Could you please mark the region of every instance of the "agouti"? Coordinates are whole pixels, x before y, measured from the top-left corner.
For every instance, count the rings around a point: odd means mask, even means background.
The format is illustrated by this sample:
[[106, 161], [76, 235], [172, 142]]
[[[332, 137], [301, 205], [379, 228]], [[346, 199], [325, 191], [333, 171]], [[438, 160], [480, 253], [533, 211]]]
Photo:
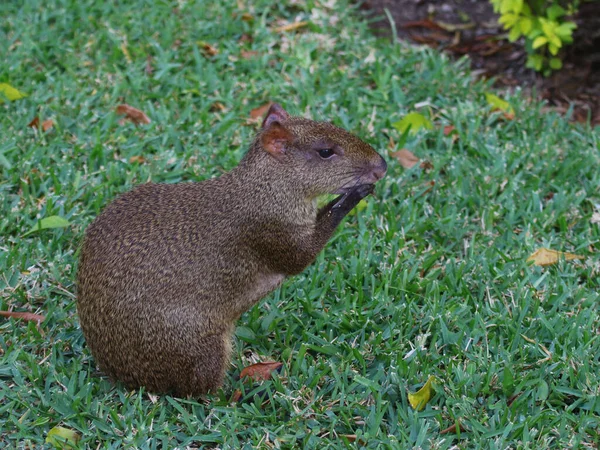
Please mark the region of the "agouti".
[[[230, 359], [231, 340], [236, 321], [240, 315], [281, 284], [286, 276], [298, 274], [314, 260], [341, 221], [386, 173], [386, 162], [373, 148], [355, 136], [331, 124], [291, 116], [275, 103], [268, 112], [252, 145], [237, 167], [220, 177], [197, 183], [163, 184], [144, 184], [114, 200], [87, 229], [82, 247], [77, 278], [77, 305], [84, 336], [101, 370], [131, 388], [144, 386], [150, 391], [181, 396], [202, 394], [220, 387]], [[340, 194], [337, 198], [319, 210], [315, 198], [324, 194]]]

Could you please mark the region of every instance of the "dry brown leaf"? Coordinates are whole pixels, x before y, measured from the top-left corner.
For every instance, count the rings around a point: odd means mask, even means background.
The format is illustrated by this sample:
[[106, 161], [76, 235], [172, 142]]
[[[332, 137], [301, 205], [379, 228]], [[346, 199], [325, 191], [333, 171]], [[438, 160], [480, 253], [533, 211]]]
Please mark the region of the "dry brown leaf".
[[44, 132], [53, 127], [53, 121], [49, 119], [44, 121], [43, 121], [42, 125], [42, 129]]
[[39, 126], [39, 118], [37, 115], [28, 125], [28, 127], [34, 128], [38, 128]]
[[241, 390], [237, 389], [233, 392], [231, 399], [230, 398], [230, 403], [236, 403], [241, 399], [242, 395], [242, 394]]
[[301, 22], [296, 22], [277, 27], [272, 30], [275, 32], [282, 32], [293, 31], [299, 29], [308, 25], [310, 23], [307, 21], [299, 21]]
[[514, 120], [515, 116], [516, 115], [512, 112], [505, 112], [501, 115], [507, 120]]
[[142, 124], [147, 124], [151, 123], [151, 121], [146, 114], [139, 110], [129, 105], [125, 104], [120, 104], [116, 109], [116, 113], [120, 115], [125, 115], [125, 118], [132, 121], [137, 125]]
[[458, 427], [457, 426], [456, 424], [452, 425], [449, 427], [445, 429], [440, 431], [440, 434], [448, 434], [452, 433], [456, 434], [458, 428], [458, 430], [460, 430], [460, 432], [466, 432], [466, 430], [459, 421]]
[[11, 318], [20, 319], [28, 321], [34, 321], [38, 323], [38, 325], [45, 320], [44, 316], [28, 312], [20, 312], [4, 311], [0, 311], [0, 316]]
[[254, 20], [254, 16], [252, 14], [248, 13], [243, 13], [241, 17], [242, 21], [249, 22], [253, 21]]
[[430, 170], [434, 168], [433, 164], [429, 161], [424, 160], [426, 161], [421, 162], [420, 167], [425, 170]]
[[217, 48], [208, 43], [203, 41], [199, 41], [198, 43], [200, 46], [204, 54], [208, 56], [214, 56], [218, 54], [219, 52]]
[[129, 163], [134, 164], [132, 163], [137, 163], [141, 164], [145, 162], [146, 161], [144, 157], [140, 155], [135, 155], [131, 157], [130, 156]]
[[258, 52], [256, 51], [252, 51], [242, 50], [241, 53], [241, 57], [245, 59], [250, 59], [258, 55]]
[[536, 265], [541, 266], [547, 266], [555, 264], [562, 258], [563, 258], [567, 261], [578, 259], [585, 259], [585, 256], [570, 253], [562, 252], [557, 251], [546, 248], [540, 248], [527, 258], [526, 262], [532, 262]]
[[[53, 127], [53, 121], [49, 119], [42, 122], [41, 128], [44, 132]], [[28, 127], [36, 128], [39, 129], [40, 127], [40, 122], [39, 117], [36, 116], [28, 125]]]
[[389, 153], [390, 156], [397, 159], [404, 168], [409, 169], [416, 165], [420, 160], [410, 151], [405, 149], [401, 149], [401, 150], [394, 152]]
[[222, 112], [226, 111], [226, 106], [222, 103], [217, 101], [212, 104], [209, 110], [211, 112]]
[[455, 127], [452, 125], [446, 125], [448, 126], [444, 126], [444, 128], [443, 132], [446, 137], [455, 131]]
[[251, 110], [250, 115], [251, 119], [255, 120], [260, 119], [262, 119], [266, 114], [273, 103], [274, 102], [269, 102], [265, 104]]
[[256, 381], [261, 380], [266, 380], [270, 379], [272, 372], [279, 369], [283, 365], [281, 362], [269, 361], [258, 363], [246, 367], [242, 370], [240, 374], [240, 378], [246, 377], [246, 376]]

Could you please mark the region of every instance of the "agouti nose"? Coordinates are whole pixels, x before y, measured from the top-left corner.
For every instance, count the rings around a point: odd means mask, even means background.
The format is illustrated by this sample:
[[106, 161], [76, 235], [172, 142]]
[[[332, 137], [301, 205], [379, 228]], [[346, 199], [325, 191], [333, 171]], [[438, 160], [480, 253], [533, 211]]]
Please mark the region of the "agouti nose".
[[382, 158], [381, 157], [379, 162], [376, 166], [372, 168], [369, 174], [371, 176], [368, 178], [372, 178], [374, 183], [384, 177], [387, 171], [387, 165], [386, 161]]

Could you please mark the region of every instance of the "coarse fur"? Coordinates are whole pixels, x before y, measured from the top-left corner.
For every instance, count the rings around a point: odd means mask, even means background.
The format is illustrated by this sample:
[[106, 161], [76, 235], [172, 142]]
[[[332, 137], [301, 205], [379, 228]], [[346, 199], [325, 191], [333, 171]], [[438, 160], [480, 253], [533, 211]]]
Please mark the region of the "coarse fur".
[[[202, 394], [220, 387], [230, 358], [232, 332], [240, 315], [273, 290], [288, 276], [299, 273], [314, 260], [345, 215], [364, 197], [372, 192], [374, 183], [385, 175], [386, 163], [371, 147], [353, 135], [331, 124], [290, 116], [278, 105], [273, 105], [248, 152], [236, 168], [220, 177], [197, 183], [141, 185], [114, 200], [87, 229], [81, 252], [77, 280], [77, 305], [81, 324], [87, 343], [101, 370], [130, 387], [144, 386], [151, 391], [185, 396]], [[316, 196], [338, 192], [339, 197], [318, 211], [316, 205]]]

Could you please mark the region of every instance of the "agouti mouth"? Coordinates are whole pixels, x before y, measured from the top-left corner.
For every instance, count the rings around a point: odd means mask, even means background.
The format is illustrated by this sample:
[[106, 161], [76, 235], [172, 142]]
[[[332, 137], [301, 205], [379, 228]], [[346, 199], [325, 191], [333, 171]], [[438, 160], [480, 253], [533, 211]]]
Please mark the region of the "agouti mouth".
[[363, 184], [359, 184], [346, 187], [343, 187], [333, 192], [333, 194], [338, 195], [345, 194], [349, 194], [354, 191], [358, 189], [362, 186], [369, 185], [374, 185], [374, 183], [361, 183]]

